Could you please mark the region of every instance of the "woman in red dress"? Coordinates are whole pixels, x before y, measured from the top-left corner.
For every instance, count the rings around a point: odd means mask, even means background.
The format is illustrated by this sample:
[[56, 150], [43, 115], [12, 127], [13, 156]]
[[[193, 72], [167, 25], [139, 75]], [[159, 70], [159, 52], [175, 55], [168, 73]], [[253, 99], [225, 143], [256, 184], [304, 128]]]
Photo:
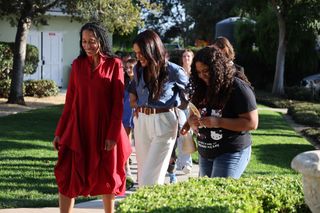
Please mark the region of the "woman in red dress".
[[126, 133], [122, 124], [123, 98], [124, 90], [123, 69], [121, 60], [112, 56], [108, 43], [106, 31], [97, 23], [87, 23], [81, 28], [80, 35], [80, 54], [73, 62], [66, 97], [64, 109], [56, 129], [53, 143], [55, 150], [58, 150], [58, 160], [54, 170], [59, 191], [59, 204], [61, 212], [71, 212], [74, 204], [75, 197], [80, 196], [88, 196], [103, 195], [103, 200], [105, 212], [114, 212], [114, 196], [124, 194], [125, 190], [125, 163], [131, 152], [131, 148]]

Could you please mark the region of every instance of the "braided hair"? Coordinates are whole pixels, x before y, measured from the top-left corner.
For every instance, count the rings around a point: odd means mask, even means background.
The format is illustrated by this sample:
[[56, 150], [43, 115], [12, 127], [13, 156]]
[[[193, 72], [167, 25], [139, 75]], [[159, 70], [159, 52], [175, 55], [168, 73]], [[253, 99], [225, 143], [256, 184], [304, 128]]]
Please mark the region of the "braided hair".
[[87, 55], [83, 47], [82, 46], [82, 32], [86, 30], [91, 31], [93, 32], [96, 38], [97, 38], [100, 45], [100, 49], [101, 53], [105, 55], [110, 57], [114, 57], [108, 40], [107, 33], [107, 32], [104, 27], [97, 22], [90, 22], [83, 25], [80, 31], [80, 52], [79, 57], [86, 57]]

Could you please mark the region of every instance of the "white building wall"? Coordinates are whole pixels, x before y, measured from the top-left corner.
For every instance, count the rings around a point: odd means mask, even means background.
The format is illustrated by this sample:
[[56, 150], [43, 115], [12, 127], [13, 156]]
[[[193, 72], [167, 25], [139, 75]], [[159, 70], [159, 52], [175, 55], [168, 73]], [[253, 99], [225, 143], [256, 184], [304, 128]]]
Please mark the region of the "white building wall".
[[[31, 27], [30, 31], [49, 32], [47, 31], [61, 33], [63, 38], [63, 46], [62, 50], [63, 60], [62, 85], [63, 89], [67, 87], [71, 65], [72, 61], [78, 56], [80, 51], [79, 34], [80, 29], [83, 24], [76, 21], [70, 22], [69, 16], [53, 16], [48, 19], [48, 25], [36, 27], [34, 26]], [[11, 27], [9, 23], [4, 20], [0, 20], [0, 41], [10, 42], [14, 42], [17, 28], [15, 27]], [[108, 38], [112, 38], [111, 34]], [[112, 44], [112, 40], [110, 40], [110, 44]]]

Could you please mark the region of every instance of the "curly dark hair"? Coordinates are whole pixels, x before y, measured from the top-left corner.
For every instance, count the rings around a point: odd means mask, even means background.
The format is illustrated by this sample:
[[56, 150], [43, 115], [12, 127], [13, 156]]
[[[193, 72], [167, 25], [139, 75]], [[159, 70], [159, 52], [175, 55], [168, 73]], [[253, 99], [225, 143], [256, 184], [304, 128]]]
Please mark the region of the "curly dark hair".
[[[157, 33], [151, 30], [146, 30], [137, 35], [137, 37], [133, 40], [133, 44], [136, 44], [140, 49], [143, 56], [148, 62], [147, 67], [143, 68], [144, 75], [149, 77], [148, 81], [146, 82], [148, 87], [150, 91], [150, 98], [153, 100], [159, 100], [160, 96], [163, 91], [163, 86], [168, 78], [168, 72], [166, 69], [166, 56], [167, 52], [160, 38]], [[138, 69], [142, 68], [141, 64], [138, 60], [137, 66]]]
[[[191, 90], [190, 98], [193, 103], [198, 107], [203, 107], [208, 106], [217, 109], [223, 109], [230, 95], [232, 89], [234, 78], [237, 71], [234, 66], [229, 63], [228, 64], [229, 60], [220, 49], [214, 46], [209, 46], [211, 47], [206, 47], [198, 51], [193, 59], [191, 70], [191, 74], [189, 86]], [[209, 70], [210, 80], [209, 79], [210, 84], [208, 85], [201, 79], [199, 77], [196, 70], [196, 66], [195, 66], [198, 61], [208, 66]]]
[[80, 31], [80, 52], [79, 57], [86, 57], [87, 55], [85, 51], [82, 46], [82, 33], [84, 30], [88, 30], [93, 32], [95, 36], [98, 40], [100, 44], [100, 47], [101, 53], [107, 56], [111, 57], [115, 57], [115, 56], [112, 52], [111, 48], [108, 41], [107, 32], [103, 26], [96, 22], [90, 22], [83, 25]]

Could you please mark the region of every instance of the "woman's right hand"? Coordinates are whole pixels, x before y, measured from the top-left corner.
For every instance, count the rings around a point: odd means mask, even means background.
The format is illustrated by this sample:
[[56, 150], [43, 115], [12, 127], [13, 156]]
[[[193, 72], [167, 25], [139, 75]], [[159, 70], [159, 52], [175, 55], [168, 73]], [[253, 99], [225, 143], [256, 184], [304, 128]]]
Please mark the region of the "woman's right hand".
[[52, 143], [55, 151], [58, 151], [59, 149], [60, 137], [59, 136], [55, 136]]

